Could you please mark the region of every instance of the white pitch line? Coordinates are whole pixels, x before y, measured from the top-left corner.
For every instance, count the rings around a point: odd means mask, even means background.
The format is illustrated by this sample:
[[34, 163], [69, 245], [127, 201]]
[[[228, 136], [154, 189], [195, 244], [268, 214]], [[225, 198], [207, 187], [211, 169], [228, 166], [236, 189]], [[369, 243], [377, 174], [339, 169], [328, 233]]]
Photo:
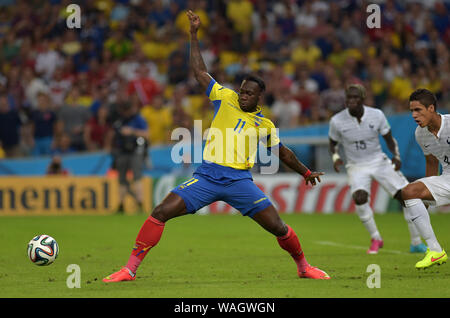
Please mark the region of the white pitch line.
[[[353, 249], [363, 250], [367, 250], [367, 247], [360, 246], [354, 245], [341, 244], [339, 243], [328, 241], [316, 241], [315, 243], [322, 245], [325, 245], [339, 247]], [[379, 251], [395, 254], [404, 254], [409, 255], [409, 253], [403, 252], [402, 251], [386, 249], [383, 248]]]

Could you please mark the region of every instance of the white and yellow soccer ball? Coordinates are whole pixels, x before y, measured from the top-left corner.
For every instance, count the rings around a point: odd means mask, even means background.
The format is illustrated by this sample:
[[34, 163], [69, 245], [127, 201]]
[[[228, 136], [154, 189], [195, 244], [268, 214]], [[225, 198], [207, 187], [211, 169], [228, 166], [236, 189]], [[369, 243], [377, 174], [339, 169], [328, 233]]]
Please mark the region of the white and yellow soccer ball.
[[52, 264], [57, 257], [59, 252], [59, 248], [58, 244], [55, 239], [48, 235], [38, 235], [33, 238], [28, 244], [28, 256], [31, 261], [35, 264], [39, 266], [43, 266]]

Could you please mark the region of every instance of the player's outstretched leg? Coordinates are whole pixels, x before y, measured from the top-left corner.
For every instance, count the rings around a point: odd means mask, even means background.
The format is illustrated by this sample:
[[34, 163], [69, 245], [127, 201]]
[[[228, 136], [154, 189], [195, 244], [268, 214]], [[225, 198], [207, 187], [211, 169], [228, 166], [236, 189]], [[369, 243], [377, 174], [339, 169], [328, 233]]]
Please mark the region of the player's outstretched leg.
[[296, 263], [298, 275], [301, 278], [324, 279], [330, 279], [330, 276], [325, 272], [317, 268], [310, 265], [309, 264], [306, 259], [298, 238], [296, 234], [292, 228], [281, 220], [275, 208], [272, 205], [252, 216], [253, 219], [265, 229], [276, 236], [280, 247], [288, 252]]
[[118, 271], [108, 276], [103, 279], [104, 282], [112, 282], [129, 281], [134, 280], [138, 268], [140, 264], [152, 247], [156, 246], [162, 235], [166, 221], [174, 217], [182, 215], [186, 213], [186, 208], [183, 200], [177, 194], [171, 193], [163, 200], [163, 202], [154, 209], [151, 216], [149, 216], [142, 226], [137, 236], [135, 244], [128, 261], [125, 267]]

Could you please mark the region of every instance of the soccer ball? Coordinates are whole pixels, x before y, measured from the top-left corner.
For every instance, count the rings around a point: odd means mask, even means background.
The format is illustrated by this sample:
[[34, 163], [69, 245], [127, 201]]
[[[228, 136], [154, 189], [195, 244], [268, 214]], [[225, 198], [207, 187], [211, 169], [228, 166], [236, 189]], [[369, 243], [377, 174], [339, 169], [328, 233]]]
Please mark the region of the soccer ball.
[[59, 252], [59, 248], [57, 243], [55, 239], [47, 235], [38, 235], [31, 240], [28, 244], [28, 256], [31, 261], [38, 266], [42, 266], [49, 265], [53, 263], [57, 257]]

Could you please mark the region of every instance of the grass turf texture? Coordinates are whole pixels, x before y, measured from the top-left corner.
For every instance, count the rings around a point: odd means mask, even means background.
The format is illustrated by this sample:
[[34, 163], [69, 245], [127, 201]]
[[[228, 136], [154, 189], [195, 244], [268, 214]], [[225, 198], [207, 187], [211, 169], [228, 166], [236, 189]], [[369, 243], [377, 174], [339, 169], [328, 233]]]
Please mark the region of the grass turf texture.
[[[367, 255], [365, 251], [369, 245], [368, 234], [355, 215], [328, 215], [282, 214], [281, 218], [297, 232], [308, 261], [313, 265], [325, 270], [333, 279], [326, 281], [298, 279], [295, 264], [287, 253], [279, 247], [274, 237], [249, 218], [236, 215], [190, 215], [171, 220], [167, 223], [161, 241], [147, 256], [140, 268], [136, 281], [116, 284], [104, 284], [101, 279], [126, 264], [136, 236], [146, 216], [116, 216], [0, 217], [0, 236], [3, 246], [0, 256], [0, 298], [28, 297], [97, 298], [121, 297], [178, 298], [296, 298], [312, 297], [317, 298], [352, 297], [359, 298], [393, 297], [450, 298], [450, 263], [418, 272], [413, 265], [424, 256], [409, 253], [409, 235], [406, 223], [400, 213], [376, 215], [378, 227], [384, 239], [385, 245], [378, 255]], [[37, 234], [49, 234], [59, 242], [60, 254], [53, 265], [41, 267], [32, 264], [26, 254], [27, 242]], [[450, 215], [439, 214], [430, 216], [435, 232], [443, 247], [450, 250]], [[81, 288], [67, 288], [66, 281], [71, 273], [66, 272], [68, 264], [78, 264], [81, 269]], [[366, 272], [369, 264], [378, 264], [381, 269], [381, 288], [367, 288], [366, 281], [371, 273]]]

